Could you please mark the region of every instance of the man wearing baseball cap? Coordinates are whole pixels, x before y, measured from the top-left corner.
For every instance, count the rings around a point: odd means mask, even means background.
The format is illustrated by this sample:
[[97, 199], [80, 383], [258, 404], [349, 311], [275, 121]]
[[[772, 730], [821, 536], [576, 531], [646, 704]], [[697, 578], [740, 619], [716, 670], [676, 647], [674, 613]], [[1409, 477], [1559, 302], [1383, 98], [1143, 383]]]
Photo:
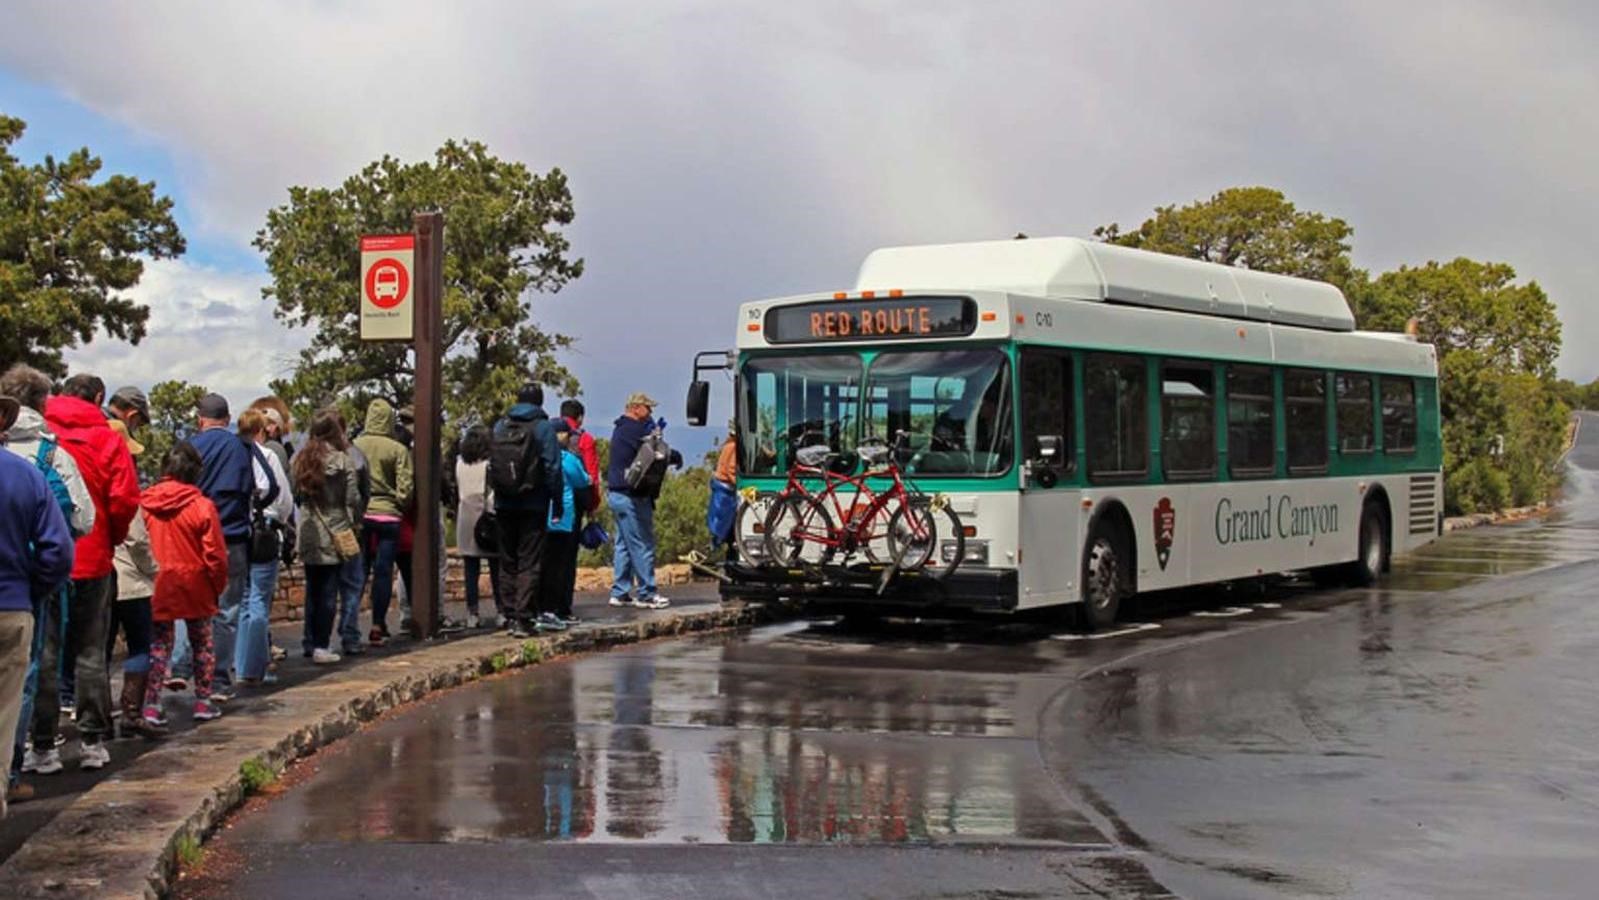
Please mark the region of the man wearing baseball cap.
[[[657, 428], [651, 416], [657, 402], [644, 392], [635, 392], [627, 398], [624, 414], [616, 419], [610, 446], [610, 460], [606, 475], [607, 503], [613, 514], [617, 531], [613, 562], [613, 581], [609, 601], [610, 606], [632, 606], [649, 609], [665, 609], [671, 601], [658, 593], [654, 573], [655, 539], [653, 524], [655, 497], [652, 493], [635, 491], [629, 484], [626, 475], [642, 444]], [[682, 461], [673, 451], [673, 463], [680, 466]]]
[[[12, 453], [0, 453], [0, 735], [5, 736], [0, 742], [0, 772], [9, 772], [13, 747], [10, 737], [16, 732], [22, 705], [24, 681], [29, 667], [34, 627], [34, 597], [51, 594], [70, 577], [76, 549], [60, 506], [36, 466]], [[20, 403], [13, 397], [0, 394], [0, 435], [9, 429], [19, 415]], [[5, 814], [4, 792], [0, 792], [0, 818]]]

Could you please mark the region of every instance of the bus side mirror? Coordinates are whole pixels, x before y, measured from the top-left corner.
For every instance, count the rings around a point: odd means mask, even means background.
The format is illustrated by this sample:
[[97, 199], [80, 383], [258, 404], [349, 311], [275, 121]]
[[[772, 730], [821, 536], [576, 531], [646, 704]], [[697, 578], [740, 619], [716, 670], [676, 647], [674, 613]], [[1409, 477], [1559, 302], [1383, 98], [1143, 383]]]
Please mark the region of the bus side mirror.
[[705, 425], [707, 421], [710, 389], [709, 381], [695, 380], [689, 385], [686, 404], [686, 418], [688, 425], [697, 427]]

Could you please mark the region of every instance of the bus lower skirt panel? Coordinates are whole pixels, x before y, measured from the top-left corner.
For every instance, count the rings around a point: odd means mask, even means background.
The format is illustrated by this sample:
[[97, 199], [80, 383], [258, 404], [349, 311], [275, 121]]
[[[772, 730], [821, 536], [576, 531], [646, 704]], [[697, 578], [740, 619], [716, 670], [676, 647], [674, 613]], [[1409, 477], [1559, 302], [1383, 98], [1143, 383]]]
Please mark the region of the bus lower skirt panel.
[[842, 570], [825, 572], [819, 577], [795, 570], [735, 565], [725, 569], [731, 581], [723, 582], [720, 589], [723, 599], [770, 600], [789, 598], [804, 600], [808, 605], [846, 610], [866, 606], [897, 610], [906, 613], [940, 610], [1011, 612], [1017, 608], [1018, 586], [1016, 569], [963, 566], [941, 580], [911, 573], [896, 575], [880, 594], [878, 590], [879, 574]]

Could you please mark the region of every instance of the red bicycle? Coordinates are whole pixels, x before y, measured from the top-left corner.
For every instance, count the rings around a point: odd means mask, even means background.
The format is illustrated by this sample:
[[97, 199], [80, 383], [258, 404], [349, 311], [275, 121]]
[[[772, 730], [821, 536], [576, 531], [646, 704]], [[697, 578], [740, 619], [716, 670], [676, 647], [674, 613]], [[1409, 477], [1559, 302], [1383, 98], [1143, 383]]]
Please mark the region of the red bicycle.
[[[876, 436], [865, 438], [857, 448], [863, 469], [857, 476], [834, 472], [831, 465], [841, 457], [825, 445], [799, 448], [784, 489], [777, 495], [765, 521], [765, 539], [769, 557], [780, 566], [802, 568], [815, 573], [841, 556], [846, 567], [858, 552], [868, 564], [889, 566], [893, 572], [921, 571], [937, 579], [949, 575], [959, 564], [964, 554], [964, 529], [944, 494], [927, 495], [905, 480], [896, 458], [908, 435], [901, 431], [893, 445]], [[953, 554], [940, 553], [941, 530], [953, 544]], [[874, 491], [869, 480], [889, 478], [888, 487]], [[806, 482], [822, 481], [821, 490], [812, 491]]]

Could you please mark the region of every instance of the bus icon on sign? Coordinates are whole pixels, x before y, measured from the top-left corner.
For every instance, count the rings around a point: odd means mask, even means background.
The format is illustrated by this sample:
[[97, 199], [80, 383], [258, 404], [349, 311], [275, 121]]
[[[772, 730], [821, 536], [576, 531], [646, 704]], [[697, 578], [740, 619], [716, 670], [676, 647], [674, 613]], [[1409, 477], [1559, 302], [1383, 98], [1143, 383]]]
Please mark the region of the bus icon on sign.
[[377, 270], [373, 292], [375, 298], [392, 299], [398, 299], [400, 292], [400, 278], [398, 269], [392, 266], [386, 266]]

